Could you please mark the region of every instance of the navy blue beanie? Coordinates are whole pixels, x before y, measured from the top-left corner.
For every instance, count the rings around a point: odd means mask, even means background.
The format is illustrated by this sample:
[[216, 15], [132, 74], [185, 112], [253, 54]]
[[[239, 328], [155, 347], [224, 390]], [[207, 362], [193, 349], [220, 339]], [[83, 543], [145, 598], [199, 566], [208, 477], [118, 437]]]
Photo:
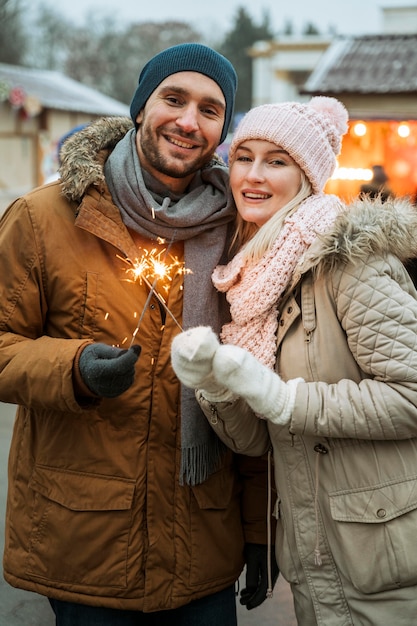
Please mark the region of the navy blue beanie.
[[221, 144], [225, 139], [232, 119], [237, 85], [237, 75], [231, 63], [226, 58], [209, 47], [196, 43], [184, 43], [169, 48], [161, 52], [148, 61], [140, 73], [138, 85], [130, 106], [130, 112], [132, 120], [136, 125], [136, 118], [151, 94], [164, 79], [175, 73], [185, 71], [194, 71], [206, 75], [217, 83], [222, 91], [226, 101], [225, 119], [220, 142]]

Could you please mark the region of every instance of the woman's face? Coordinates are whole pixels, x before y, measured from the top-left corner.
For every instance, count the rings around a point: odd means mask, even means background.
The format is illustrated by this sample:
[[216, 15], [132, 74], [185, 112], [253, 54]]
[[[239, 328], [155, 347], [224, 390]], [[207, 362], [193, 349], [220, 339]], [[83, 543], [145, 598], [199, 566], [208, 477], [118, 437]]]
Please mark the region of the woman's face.
[[254, 223], [259, 227], [266, 223], [271, 217], [288, 203], [299, 191], [301, 184], [301, 169], [286, 151], [275, 144], [265, 140], [254, 139], [242, 142], [237, 148], [234, 160], [230, 168], [230, 182], [231, 188], [238, 212], [244, 221]]

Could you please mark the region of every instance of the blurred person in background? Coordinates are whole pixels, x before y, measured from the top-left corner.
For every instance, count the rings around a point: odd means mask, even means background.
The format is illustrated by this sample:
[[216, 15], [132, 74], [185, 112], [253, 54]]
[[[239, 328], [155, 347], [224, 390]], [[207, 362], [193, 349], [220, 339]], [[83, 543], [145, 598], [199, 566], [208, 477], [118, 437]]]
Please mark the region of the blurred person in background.
[[[48, 596], [59, 626], [129, 626], [133, 625], [232, 626], [236, 623], [235, 584], [246, 562], [248, 584], [243, 598], [249, 609], [262, 603], [267, 593], [266, 524], [261, 502], [267, 498], [265, 463], [233, 455], [212, 431], [190, 390], [181, 387], [170, 365], [170, 349], [173, 337], [183, 328], [206, 323], [219, 331], [229, 313], [223, 297], [215, 291], [210, 278], [214, 267], [225, 259], [236, 210], [228, 194], [228, 170], [215, 156], [216, 146], [225, 139], [233, 113], [237, 76], [229, 61], [207, 46], [191, 43], [167, 48], [144, 65], [131, 105], [131, 118], [102, 118], [67, 139], [61, 149], [60, 181], [34, 190], [13, 202], [0, 221], [0, 401], [19, 405], [10, 451], [4, 568], [4, 577], [11, 585]], [[158, 278], [157, 266], [164, 263], [166, 278]]]
[[373, 198], [379, 198], [383, 201], [387, 201], [391, 197], [393, 197], [393, 193], [388, 185], [388, 177], [383, 166], [381, 165], [373, 165], [372, 168], [373, 175], [370, 181], [361, 185], [360, 190], [360, 194]]
[[72, 128], [61, 136], [58, 140], [54, 157], [54, 162], [55, 160], [58, 166], [57, 171], [52, 173], [51, 175], [46, 178], [45, 183], [46, 184], [53, 182], [59, 179], [59, 168], [61, 165], [61, 159], [60, 155], [61, 149], [63, 145], [66, 140], [77, 132], [84, 129], [88, 125], [84, 123], [85, 124], [80, 124]]
[[234, 135], [230, 152], [230, 183], [239, 214], [236, 232], [239, 252], [228, 264], [217, 267], [212, 281], [230, 302], [232, 321], [222, 328], [222, 345], [210, 327], [195, 327], [175, 337], [172, 348], [173, 367], [180, 379], [194, 389], [211, 426], [231, 449], [239, 453], [261, 455], [272, 445], [278, 498], [275, 509], [277, 514], [276, 555], [281, 572], [291, 586], [299, 626], [411, 626], [417, 613], [417, 394], [417, 293], [402, 263], [415, 254], [417, 238], [417, 215], [407, 199], [385, 203], [367, 198], [344, 209], [337, 198], [322, 192], [333, 171], [347, 125], [347, 113], [342, 104], [333, 98], [317, 97], [306, 104], [290, 103], [259, 106], [248, 113]]

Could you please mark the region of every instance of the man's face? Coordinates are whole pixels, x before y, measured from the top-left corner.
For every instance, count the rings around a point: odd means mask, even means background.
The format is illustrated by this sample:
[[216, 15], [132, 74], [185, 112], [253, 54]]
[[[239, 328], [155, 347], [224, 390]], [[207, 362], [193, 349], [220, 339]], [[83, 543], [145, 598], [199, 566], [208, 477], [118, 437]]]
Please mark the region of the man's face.
[[205, 75], [195, 72], [185, 71], [171, 75], [162, 81], [151, 95], [135, 120], [139, 124], [136, 141], [139, 158], [143, 168], [174, 192], [183, 193], [196, 172], [210, 160], [219, 143], [225, 119], [225, 98], [217, 83]]

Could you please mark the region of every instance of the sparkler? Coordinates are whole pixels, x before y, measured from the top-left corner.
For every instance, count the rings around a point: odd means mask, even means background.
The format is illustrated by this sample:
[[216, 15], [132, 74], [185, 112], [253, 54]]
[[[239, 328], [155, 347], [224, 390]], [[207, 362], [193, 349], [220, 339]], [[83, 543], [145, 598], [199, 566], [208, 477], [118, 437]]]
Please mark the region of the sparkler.
[[[172, 240], [168, 246], [159, 251], [155, 248], [149, 250], [143, 249], [143, 255], [134, 261], [117, 256], [121, 260], [129, 265], [125, 272], [133, 278], [127, 280], [144, 282], [149, 289], [148, 296], [131, 339], [130, 347], [133, 345], [146, 311], [149, 306], [152, 296], [155, 296], [166, 312], [173, 320], [182, 332], [183, 329], [167, 305], [165, 300], [161, 294], [157, 290], [158, 281], [164, 281], [163, 288], [168, 292], [170, 283], [174, 276], [180, 273], [189, 273], [190, 271], [185, 269], [182, 262], [176, 257], [170, 254]], [[158, 243], [164, 244], [164, 239], [159, 239]]]

